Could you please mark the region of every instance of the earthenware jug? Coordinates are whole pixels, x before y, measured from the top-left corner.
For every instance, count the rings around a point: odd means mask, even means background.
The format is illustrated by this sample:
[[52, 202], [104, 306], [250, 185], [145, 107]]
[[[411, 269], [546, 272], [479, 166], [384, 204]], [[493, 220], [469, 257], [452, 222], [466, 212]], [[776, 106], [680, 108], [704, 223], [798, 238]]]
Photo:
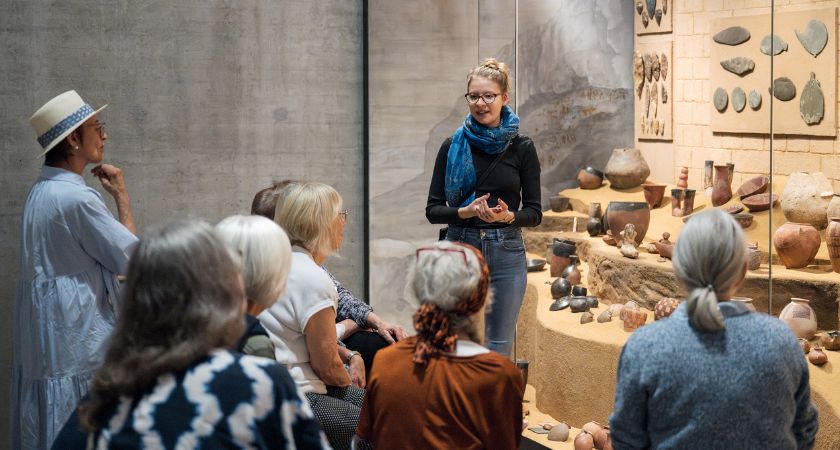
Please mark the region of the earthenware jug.
[[834, 272], [840, 273], [840, 216], [834, 216], [829, 219], [828, 226], [825, 233], [828, 251]]
[[730, 167], [727, 165], [715, 165], [714, 167], [715, 175], [711, 198], [713, 206], [720, 206], [728, 202], [732, 198], [731, 179]]
[[788, 222], [779, 227], [774, 234], [774, 246], [781, 261], [787, 269], [806, 267], [814, 258], [820, 246], [821, 241], [819, 231], [812, 225], [805, 223], [800, 223]]
[[639, 186], [646, 180], [650, 173], [650, 169], [638, 148], [616, 148], [613, 152], [605, 168], [605, 176], [610, 181], [611, 187], [618, 189], [627, 189]]
[[808, 223], [819, 229], [825, 228], [827, 224], [827, 209], [833, 197], [833, 189], [830, 182], [823, 173], [819, 172], [814, 173], [796, 172], [790, 175], [780, 200], [782, 211], [786, 219], [791, 222]]
[[816, 314], [810, 305], [810, 301], [802, 298], [791, 298], [791, 302], [782, 309], [779, 318], [788, 325], [797, 337], [811, 340], [813, 338], [817, 328], [817, 319]]

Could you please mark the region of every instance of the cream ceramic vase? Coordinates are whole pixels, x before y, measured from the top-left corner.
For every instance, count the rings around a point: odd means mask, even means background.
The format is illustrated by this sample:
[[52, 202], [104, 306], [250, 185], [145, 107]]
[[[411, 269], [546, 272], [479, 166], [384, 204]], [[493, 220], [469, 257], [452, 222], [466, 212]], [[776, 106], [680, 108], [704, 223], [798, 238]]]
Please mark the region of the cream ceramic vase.
[[798, 338], [811, 339], [813, 338], [817, 329], [817, 318], [815, 312], [810, 306], [810, 300], [799, 298], [791, 298], [791, 302], [783, 308], [779, 316], [780, 319], [787, 324]]
[[780, 200], [783, 214], [789, 222], [808, 223], [819, 229], [824, 229], [827, 224], [827, 211], [833, 196], [833, 188], [830, 182], [823, 173], [819, 172], [814, 173], [796, 172], [790, 175]]

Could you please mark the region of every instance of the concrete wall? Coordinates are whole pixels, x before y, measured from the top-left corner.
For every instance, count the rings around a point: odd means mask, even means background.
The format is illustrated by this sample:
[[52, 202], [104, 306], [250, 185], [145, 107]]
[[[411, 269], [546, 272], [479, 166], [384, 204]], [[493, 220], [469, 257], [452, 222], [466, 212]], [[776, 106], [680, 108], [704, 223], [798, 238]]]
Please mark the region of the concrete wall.
[[[2, 0], [0, 7], [0, 191], [0, 384], [0, 449], [8, 445], [8, 392], [11, 358], [11, 322], [18, 265], [19, 218], [26, 194], [39, 169], [38, 146], [27, 119], [42, 104], [60, 92], [74, 88], [92, 105], [110, 104], [100, 118], [107, 123], [106, 161], [124, 168], [139, 229], [176, 217], [197, 216], [214, 222], [230, 214], [247, 212], [254, 192], [276, 179], [301, 178], [330, 183], [340, 191], [351, 210], [341, 260], [332, 260], [331, 268], [352, 290], [361, 293], [363, 286], [361, 209], [362, 205], [362, 2], [289, 0], [137, 2], [94, 0], [71, 2]], [[88, 176], [89, 185], [99, 184]]]

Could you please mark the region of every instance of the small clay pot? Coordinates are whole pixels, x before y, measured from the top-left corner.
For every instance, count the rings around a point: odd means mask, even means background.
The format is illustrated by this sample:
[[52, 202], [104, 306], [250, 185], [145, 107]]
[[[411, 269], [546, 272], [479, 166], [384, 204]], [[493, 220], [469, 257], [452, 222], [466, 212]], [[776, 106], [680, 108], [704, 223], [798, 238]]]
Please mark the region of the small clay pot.
[[556, 300], [569, 295], [572, 285], [566, 278], [559, 277], [553, 281], [551, 285], [551, 292], [552, 298]]
[[577, 178], [579, 185], [581, 189], [597, 189], [602, 185], [604, 177], [604, 173], [595, 169], [590, 166], [587, 166], [579, 171]]
[[584, 311], [581, 316], [580, 321], [581, 324], [584, 324], [592, 322], [594, 320], [594, 316], [591, 311]]
[[761, 253], [758, 247], [758, 243], [747, 244], [748, 254], [748, 269], [752, 271], [759, 269], [761, 265], [762, 257]]
[[553, 425], [550, 430], [547, 437], [549, 441], [563, 442], [567, 441], [570, 431], [570, 427], [566, 422], [562, 422]]
[[581, 431], [575, 438], [574, 443], [574, 450], [592, 450], [594, 447], [594, 440], [593, 435], [585, 431]]
[[820, 337], [820, 342], [823, 347], [828, 350], [840, 350], [840, 331], [835, 330], [822, 333]]
[[599, 218], [595, 218], [593, 217], [588, 220], [586, 228], [589, 235], [593, 237], [599, 236], [602, 232], [602, 220]]
[[665, 191], [666, 185], [647, 181], [642, 184], [645, 199], [651, 209], [655, 209], [661, 206]]
[[599, 303], [596, 297], [592, 296], [585, 296], [586, 301], [587, 305], [591, 308], [597, 308], [599, 304]]
[[775, 194], [763, 193], [750, 196], [743, 199], [742, 200], [743, 205], [746, 206], [749, 211], [753, 213], [758, 212], [765, 211], [771, 208], [777, 202], [779, 197]]
[[713, 206], [720, 206], [728, 202], [732, 197], [731, 183], [732, 175], [729, 165], [714, 165], [714, 171], [715, 173], [711, 199]]
[[550, 266], [550, 277], [560, 277], [571, 261], [570, 256], [575, 254], [576, 250], [576, 244], [574, 241], [555, 238], [552, 243], [549, 258], [548, 258]]
[[810, 352], [811, 348], [810, 342], [806, 339], [802, 338], [797, 338], [798, 342], [803, 351], [803, 353], [807, 355]]
[[569, 205], [570, 199], [567, 197], [560, 195], [556, 195], [549, 198], [549, 202], [551, 210], [555, 212], [561, 212], [565, 211], [569, 209]]
[[594, 421], [592, 421], [585, 423], [581, 428], [582, 430], [587, 432], [588, 433], [593, 435], [604, 428], [604, 426], [598, 422]]
[[748, 213], [739, 213], [732, 216], [738, 222], [740, 226], [744, 229], [748, 228], [753, 222], [753, 215]]
[[572, 287], [572, 291], [571, 292], [573, 296], [586, 296], [587, 294], [587, 288], [582, 286], [577, 285]]
[[826, 243], [830, 259], [834, 272], [840, 273], [840, 217], [829, 217], [829, 222], [825, 234]]
[[586, 297], [571, 297], [570, 302], [570, 309], [572, 313], [577, 313], [587, 311], [590, 309], [586, 301]]
[[610, 431], [608, 427], [600, 430], [593, 434], [594, 446], [596, 450], [604, 450], [612, 448], [611, 443]]
[[828, 361], [828, 357], [824, 352], [821, 347], [813, 347], [810, 351], [807, 356], [809, 361], [813, 364], [819, 366], [824, 364]]
[[626, 332], [630, 332], [634, 331], [640, 327], [644, 325], [647, 319], [647, 314], [643, 311], [630, 309], [624, 308], [624, 329]]
[[672, 257], [674, 245], [669, 239], [671, 234], [667, 232], [663, 232], [662, 239], [654, 243], [658, 254], [664, 258], [671, 259]]
[[640, 310], [640, 306], [636, 302], [631, 300], [631, 301], [626, 302], [623, 306], [619, 314], [620, 320], [624, 320], [626, 312], [629, 310], [633, 310], [638, 311]]
[[805, 267], [811, 263], [819, 249], [821, 241], [820, 234], [814, 226], [804, 223], [787, 222], [778, 228], [775, 233], [773, 243], [780, 260], [788, 269]]
[[654, 311], [654, 319], [658, 320], [669, 317], [677, 308], [681, 302], [678, 299], [665, 297], [658, 302], [655, 306]]

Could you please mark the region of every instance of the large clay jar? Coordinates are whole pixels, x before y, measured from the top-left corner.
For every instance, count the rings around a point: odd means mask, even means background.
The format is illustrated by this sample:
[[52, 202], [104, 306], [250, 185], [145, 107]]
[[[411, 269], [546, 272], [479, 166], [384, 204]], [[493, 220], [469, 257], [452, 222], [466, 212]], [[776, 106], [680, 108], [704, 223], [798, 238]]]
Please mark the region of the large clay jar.
[[840, 273], [840, 217], [837, 216], [831, 217], [825, 233], [827, 247], [834, 272]]
[[840, 217], [840, 194], [834, 194], [829, 202], [826, 213], [826, 216], [829, 222], [832, 217]]
[[797, 337], [810, 340], [814, 337], [817, 327], [817, 318], [815, 312], [810, 306], [810, 300], [799, 298], [791, 298], [791, 302], [782, 309], [779, 318], [788, 325]]
[[574, 286], [580, 283], [581, 279], [581, 274], [578, 268], [579, 260], [577, 255], [570, 255], [569, 257], [570, 261], [569, 265], [565, 268], [561, 274], [562, 277], [568, 280], [571, 285]]
[[619, 236], [619, 233], [624, 230], [627, 224], [632, 223], [635, 227], [636, 235], [635, 242], [640, 245], [644, 238], [650, 223], [650, 212], [649, 205], [645, 202], [610, 202], [605, 215], [606, 229], [610, 230], [612, 236]]
[[645, 199], [651, 209], [655, 209], [661, 206], [665, 191], [666, 185], [662, 184], [654, 183], [646, 181], [642, 186], [643, 188]]
[[646, 180], [650, 173], [650, 169], [638, 148], [619, 148], [614, 150], [607, 164], [604, 172], [612, 187], [619, 189], [627, 189], [639, 186]]
[[577, 179], [581, 189], [598, 189], [602, 184], [604, 176], [604, 173], [595, 169], [590, 166], [588, 166], [579, 171]]
[[808, 223], [819, 229], [825, 228], [827, 224], [827, 211], [829, 204], [833, 197], [833, 189], [831, 184], [822, 172], [813, 173], [795, 172], [790, 175], [781, 197], [781, 205], [783, 214], [789, 222]]
[[732, 197], [730, 169], [728, 165], [715, 165], [714, 167], [715, 175], [711, 198], [713, 206], [720, 206], [726, 204]]
[[788, 222], [779, 227], [774, 234], [774, 246], [781, 261], [787, 269], [806, 267], [814, 258], [820, 246], [821, 239], [819, 232], [814, 226], [806, 223], [800, 223]]

